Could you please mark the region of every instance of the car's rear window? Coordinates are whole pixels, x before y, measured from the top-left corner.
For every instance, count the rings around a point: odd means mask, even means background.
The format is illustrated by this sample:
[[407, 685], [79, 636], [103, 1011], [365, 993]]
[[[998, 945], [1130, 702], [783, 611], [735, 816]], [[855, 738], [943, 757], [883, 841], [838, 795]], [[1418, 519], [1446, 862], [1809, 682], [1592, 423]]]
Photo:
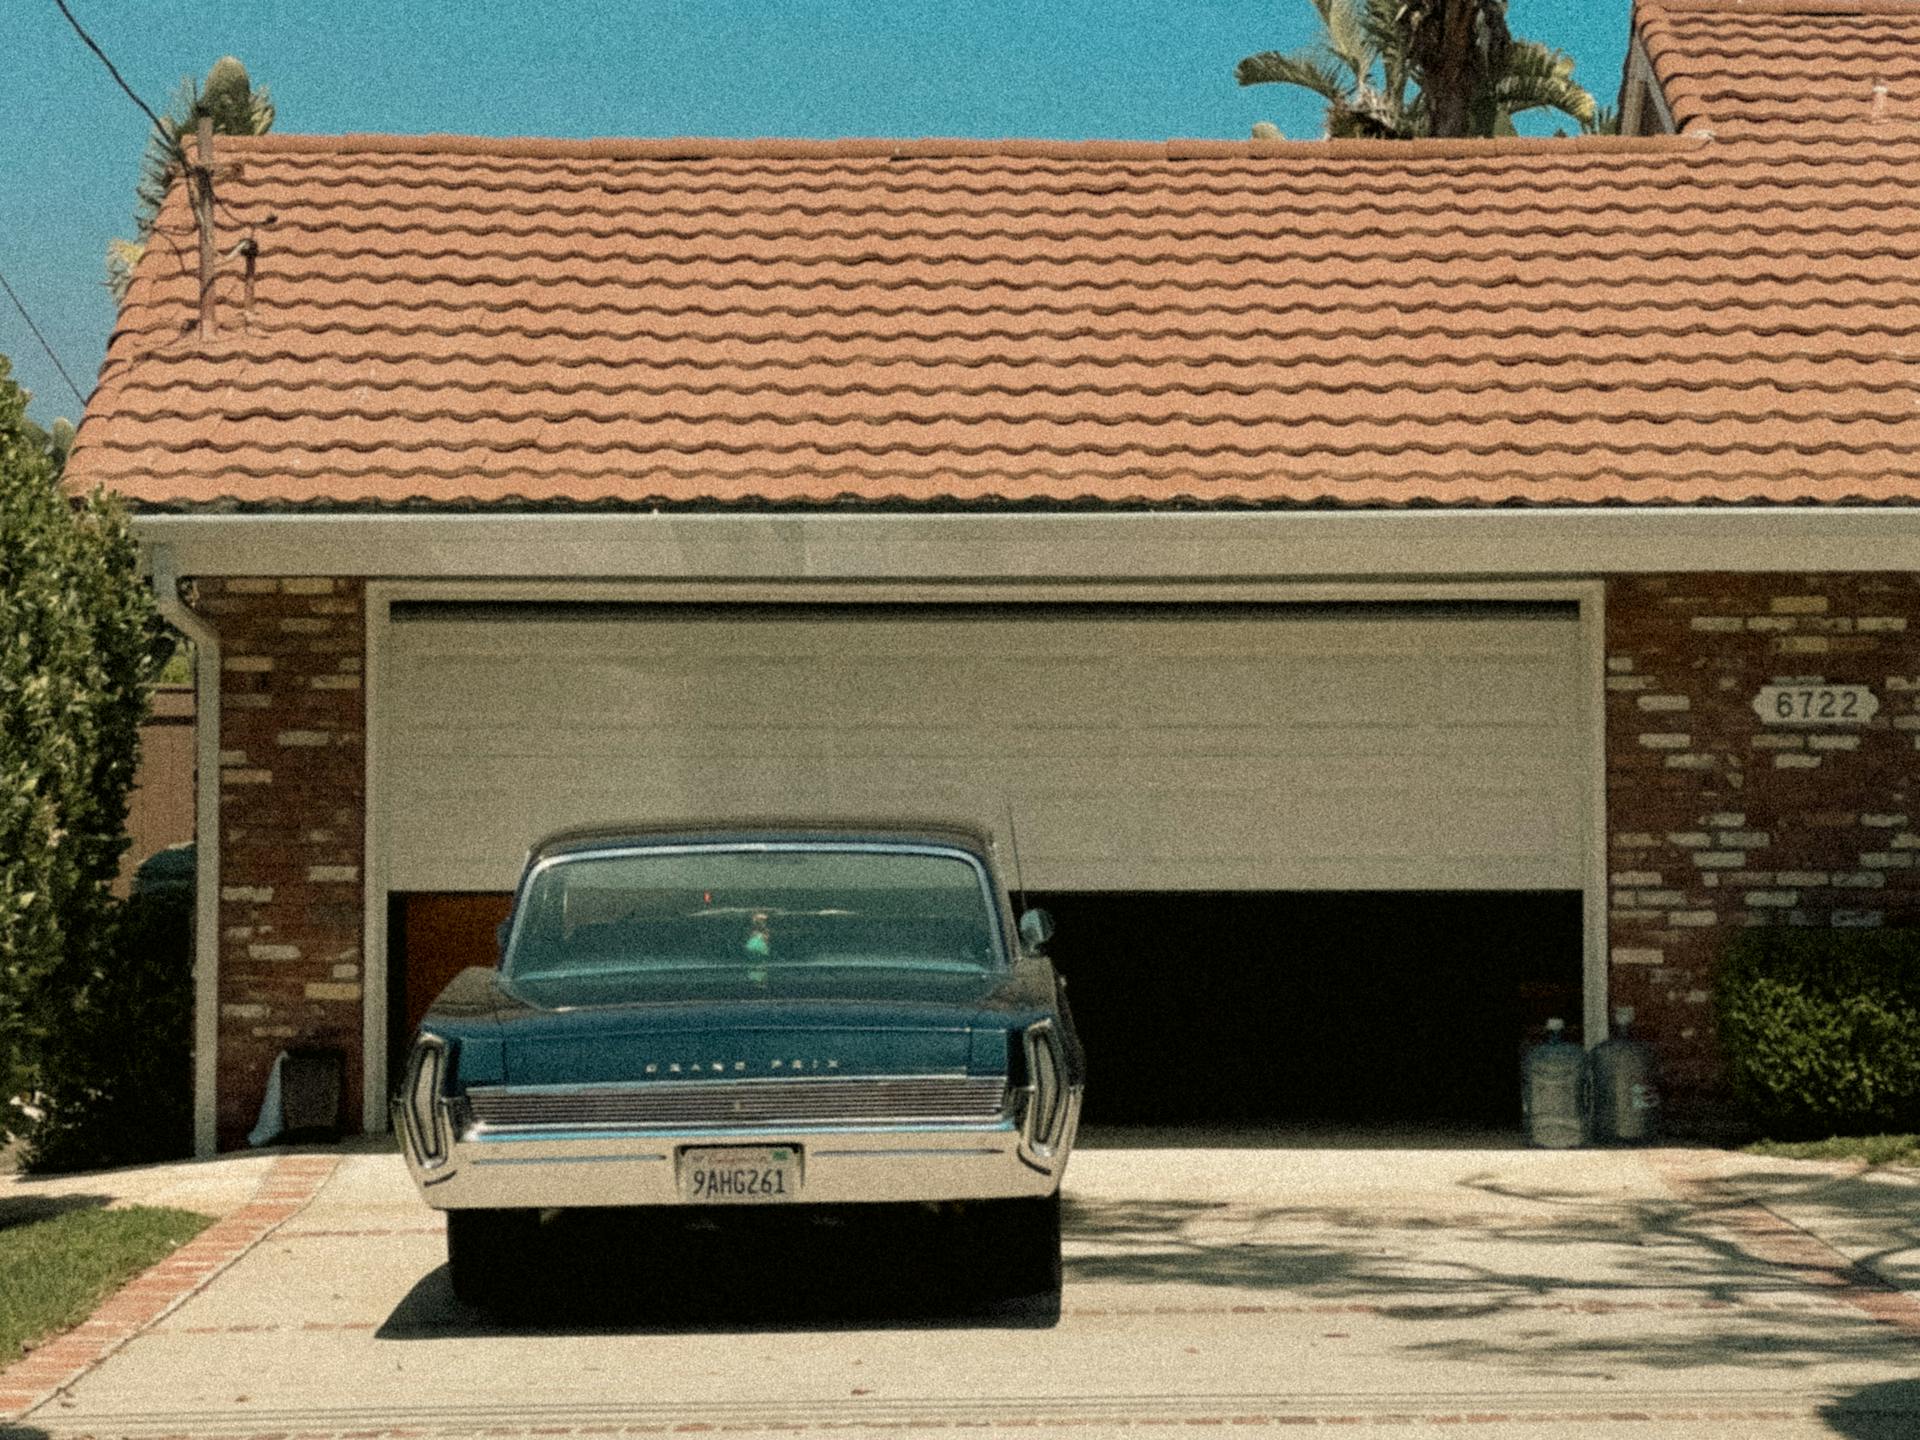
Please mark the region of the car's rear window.
[[506, 962], [507, 973], [518, 977], [610, 970], [728, 970], [751, 974], [779, 967], [822, 966], [979, 970], [1000, 964], [996, 922], [984, 871], [977, 861], [960, 853], [806, 846], [786, 848], [683, 848], [563, 857], [538, 867], [521, 897]]

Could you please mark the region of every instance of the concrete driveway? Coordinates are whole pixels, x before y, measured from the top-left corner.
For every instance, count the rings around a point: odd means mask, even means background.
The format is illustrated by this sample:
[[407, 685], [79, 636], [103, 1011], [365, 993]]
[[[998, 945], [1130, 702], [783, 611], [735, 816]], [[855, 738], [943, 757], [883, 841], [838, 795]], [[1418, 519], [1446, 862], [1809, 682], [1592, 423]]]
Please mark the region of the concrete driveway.
[[1204, 1427], [1238, 1430], [1334, 1426], [1390, 1435], [1449, 1427], [1493, 1435], [1920, 1436], [1920, 1255], [1920, 1184], [1911, 1176], [1681, 1150], [1556, 1153], [1487, 1148], [1300, 1148], [1230, 1142], [1198, 1147], [1117, 1134], [1092, 1138], [1071, 1165], [1065, 1314], [1051, 1329], [1019, 1311], [968, 1311], [931, 1237], [915, 1230], [647, 1231], [621, 1220], [549, 1227], [542, 1293], [510, 1317], [468, 1311], [448, 1291], [439, 1218], [418, 1204], [395, 1155], [368, 1152], [214, 1162], [201, 1175], [252, 1164], [259, 1187], [221, 1223], [26, 1377], [52, 1394], [23, 1397], [19, 1368], [0, 1375], [0, 1398], [14, 1386], [17, 1435], [345, 1436], [923, 1433], [1129, 1435]]

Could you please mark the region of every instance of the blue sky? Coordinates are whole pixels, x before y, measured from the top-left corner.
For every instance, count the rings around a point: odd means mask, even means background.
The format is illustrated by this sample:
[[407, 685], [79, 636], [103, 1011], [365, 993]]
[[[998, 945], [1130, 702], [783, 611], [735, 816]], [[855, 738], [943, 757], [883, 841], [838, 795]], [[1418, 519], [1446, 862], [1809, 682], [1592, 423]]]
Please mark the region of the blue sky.
[[[162, 109], [186, 74], [200, 75], [221, 53], [237, 54], [276, 97], [280, 131], [376, 131], [568, 136], [938, 136], [1163, 139], [1174, 136], [1244, 138], [1255, 120], [1270, 119], [1295, 138], [1319, 134], [1319, 105], [1283, 87], [1236, 88], [1231, 69], [1244, 53], [1307, 44], [1318, 27], [1308, 0], [636, 0], [631, 3], [506, 3], [502, 0], [233, 0], [68, 0], [71, 7], [149, 105]], [[48, 0], [8, 0], [8, 45], [0, 57], [0, 122], [9, 138], [0, 176], [0, 266], [84, 392], [92, 387], [114, 314], [100, 281], [106, 241], [127, 232], [146, 124]], [[1512, 29], [1574, 54], [1578, 78], [1606, 104], [1617, 97], [1631, 0], [1510, 0]], [[12, 306], [0, 296], [0, 343], [42, 422], [80, 409]]]

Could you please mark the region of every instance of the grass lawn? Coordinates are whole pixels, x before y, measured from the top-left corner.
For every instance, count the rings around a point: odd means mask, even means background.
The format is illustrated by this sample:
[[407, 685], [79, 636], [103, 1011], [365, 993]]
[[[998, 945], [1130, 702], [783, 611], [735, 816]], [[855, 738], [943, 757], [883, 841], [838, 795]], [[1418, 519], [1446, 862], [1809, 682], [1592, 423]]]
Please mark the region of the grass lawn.
[[1853, 1160], [1875, 1165], [1901, 1164], [1920, 1165], [1920, 1136], [1912, 1134], [1886, 1134], [1854, 1137], [1832, 1137], [1821, 1141], [1798, 1142], [1761, 1141], [1747, 1147], [1747, 1153], [1782, 1158], [1817, 1160]]
[[138, 1207], [122, 1209], [84, 1208], [9, 1223], [0, 1218], [0, 1370], [20, 1357], [22, 1349], [84, 1320], [108, 1294], [212, 1223], [211, 1217], [176, 1209]]

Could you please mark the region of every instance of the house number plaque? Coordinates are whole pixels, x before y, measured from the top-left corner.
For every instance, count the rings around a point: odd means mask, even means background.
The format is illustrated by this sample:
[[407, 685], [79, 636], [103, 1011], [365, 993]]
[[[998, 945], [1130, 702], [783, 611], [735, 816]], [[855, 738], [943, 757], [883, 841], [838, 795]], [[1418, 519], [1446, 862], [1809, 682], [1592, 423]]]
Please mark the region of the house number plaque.
[[1753, 701], [1753, 708], [1763, 723], [1770, 725], [1817, 726], [1865, 724], [1878, 712], [1879, 701], [1869, 686], [1854, 684], [1832, 685], [1809, 684], [1805, 685], [1771, 685], [1760, 688]]

